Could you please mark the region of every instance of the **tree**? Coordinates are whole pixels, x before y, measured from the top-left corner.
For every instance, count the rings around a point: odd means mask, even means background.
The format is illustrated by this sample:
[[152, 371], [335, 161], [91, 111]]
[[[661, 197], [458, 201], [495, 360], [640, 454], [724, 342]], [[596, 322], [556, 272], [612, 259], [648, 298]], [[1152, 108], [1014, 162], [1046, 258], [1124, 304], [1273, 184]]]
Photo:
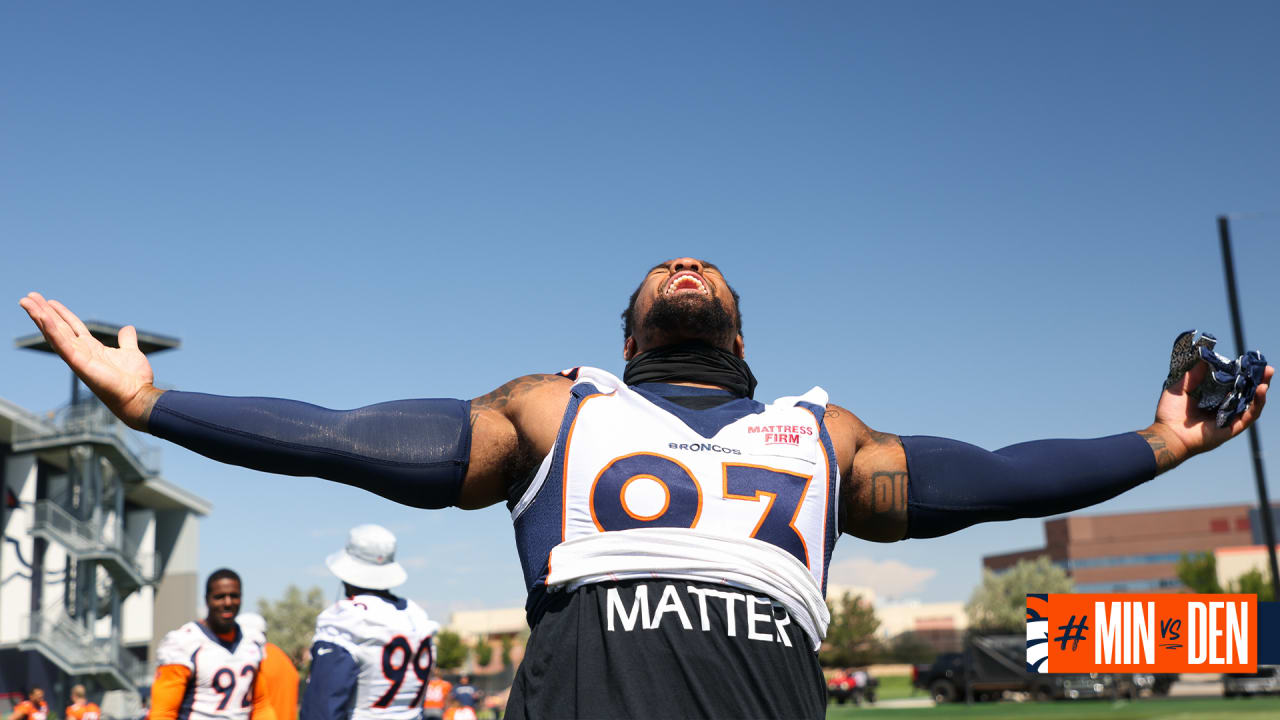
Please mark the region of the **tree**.
[[915, 631], [907, 631], [899, 634], [893, 638], [886, 649], [886, 660], [895, 663], [917, 664], [932, 662], [938, 654], [937, 650], [923, 639]]
[[874, 635], [881, 622], [875, 617], [873, 608], [861, 597], [846, 592], [835, 607], [828, 603], [832, 618], [827, 635], [819, 654], [820, 662], [826, 666], [853, 666], [870, 664], [881, 651], [881, 645]]
[[466, 659], [467, 649], [458, 634], [448, 630], [444, 630], [436, 635], [436, 666], [442, 670], [455, 670], [461, 666]]
[[1269, 602], [1274, 601], [1274, 588], [1265, 575], [1258, 569], [1254, 568], [1245, 573], [1235, 580], [1229, 582], [1226, 592], [1232, 593], [1255, 594], [1259, 602]]
[[1256, 568], [1250, 570], [1234, 580], [1228, 581], [1225, 589], [1219, 584], [1215, 557], [1211, 552], [1192, 554], [1183, 554], [1178, 561], [1176, 572], [1180, 581], [1195, 593], [1233, 593], [1256, 594], [1260, 602], [1274, 600], [1274, 589], [1262, 571]]
[[966, 610], [971, 628], [981, 632], [1026, 632], [1026, 595], [1030, 593], [1067, 593], [1073, 590], [1074, 584], [1064, 569], [1054, 564], [1045, 555], [1033, 560], [1022, 560], [1001, 574], [984, 569], [982, 583], [974, 591], [966, 605]]
[[477, 637], [473, 650], [475, 662], [477, 666], [482, 667], [488, 666], [492, 660], [493, 650], [486, 637]]
[[307, 652], [312, 642], [317, 617], [326, 605], [323, 591], [318, 587], [312, 587], [305, 593], [295, 585], [288, 585], [282, 599], [273, 602], [264, 598], [259, 599], [258, 608], [266, 622], [269, 641], [282, 649], [297, 667], [304, 667]]
[[1193, 554], [1181, 554], [1176, 567], [1176, 573], [1179, 580], [1194, 592], [1199, 593], [1219, 593], [1223, 592], [1217, 578], [1216, 560], [1212, 553], [1205, 552]]
[[512, 664], [511, 654], [514, 644], [514, 636], [507, 634], [502, 636], [501, 645], [501, 658], [504, 668], [509, 668]]

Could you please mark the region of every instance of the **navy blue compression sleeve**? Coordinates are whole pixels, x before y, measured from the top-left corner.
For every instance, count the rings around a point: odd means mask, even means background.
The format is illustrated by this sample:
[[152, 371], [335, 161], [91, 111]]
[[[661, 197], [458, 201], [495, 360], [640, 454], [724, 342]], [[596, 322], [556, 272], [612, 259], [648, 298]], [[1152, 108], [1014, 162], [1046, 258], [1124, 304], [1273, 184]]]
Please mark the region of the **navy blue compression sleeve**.
[[299, 720], [347, 720], [351, 717], [360, 671], [358, 665], [345, 648], [329, 642], [317, 640], [311, 648], [312, 663], [302, 701]]
[[962, 442], [929, 436], [905, 436], [900, 439], [906, 454], [908, 474], [908, 538], [938, 537], [981, 522], [1047, 516], [1072, 511], [1102, 502], [1156, 476], [1156, 460], [1148, 442], [1135, 432], [1088, 440], [1043, 440], [1014, 445], [992, 452]]
[[319, 477], [359, 487], [400, 503], [420, 508], [441, 508], [456, 504], [467, 469], [470, 447], [469, 401], [447, 399], [399, 400], [346, 411], [336, 411], [301, 402], [271, 398], [229, 397], [174, 391], [161, 393], [149, 417], [148, 432], [219, 461], [272, 473]]

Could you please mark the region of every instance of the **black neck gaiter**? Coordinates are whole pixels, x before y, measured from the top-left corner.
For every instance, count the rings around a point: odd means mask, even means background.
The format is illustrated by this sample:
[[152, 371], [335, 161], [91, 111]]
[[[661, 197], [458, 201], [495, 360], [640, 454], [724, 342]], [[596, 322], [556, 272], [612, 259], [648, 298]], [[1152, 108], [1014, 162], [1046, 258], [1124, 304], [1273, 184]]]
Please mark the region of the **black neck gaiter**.
[[732, 353], [700, 342], [684, 342], [657, 348], [638, 354], [627, 363], [624, 373], [624, 382], [630, 385], [653, 382], [696, 382], [724, 387], [740, 397], [753, 398], [757, 382], [746, 362]]

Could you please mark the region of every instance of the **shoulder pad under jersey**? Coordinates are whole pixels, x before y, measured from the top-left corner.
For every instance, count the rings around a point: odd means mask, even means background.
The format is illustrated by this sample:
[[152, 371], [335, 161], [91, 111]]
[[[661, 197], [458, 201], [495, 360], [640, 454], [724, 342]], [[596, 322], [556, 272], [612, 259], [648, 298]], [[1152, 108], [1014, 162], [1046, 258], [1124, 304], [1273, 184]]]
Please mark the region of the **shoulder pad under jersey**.
[[242, 627], [241, 632], [241, 642], [249, 642], [257, 645], [265, 651], [266, 639], [264, 634], [255, 630], [245, 632]]
[[181, 665], [191, 669], [195, 668], [191, 658], [207, 639], [204, 633], [195, 622], [188, 622], [179, 628], [166, 634], [157, 649], [156, 656], [158, 665]]
[[367, 623], [368, 608], [366, 604], [348, 599], [343, 599], [325, 609], [317, 618], [313, 642], [330, 642], [349, 649], [358, 644], [365, 633], [364, 627]]
[[412, 619], [414, 626], [418, 629], [421, 634], [433, 636], [437, 634], [441, 627], [439, 623], [430, 619], [426, 611], [420, 606], [410, 599], [406, 601], [408, 605], [407, 611]]

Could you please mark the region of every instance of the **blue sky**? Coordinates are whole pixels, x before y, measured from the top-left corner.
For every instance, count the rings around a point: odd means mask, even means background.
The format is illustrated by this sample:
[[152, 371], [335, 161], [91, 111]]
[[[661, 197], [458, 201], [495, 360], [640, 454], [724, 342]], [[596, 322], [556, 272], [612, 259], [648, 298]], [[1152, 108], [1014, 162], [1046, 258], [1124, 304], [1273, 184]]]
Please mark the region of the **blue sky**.
[[[1086, 2], [361, 4], [309, 3], [7, 5], [0, 9], [0, 276], [12, 302], [0, 325], [10, 338], [33, 331], [15, 300], [36, 289], [89, 317], [182, 337], [183, 349], [154, 358], [158, 381], [166, 387], [226, 394], [283, 396], [341, 408], [406, 397], [475, 397], [518, 375], [584, 364], [622, 370], [619, 311], [648, 266], [687, 253], [715, 261], [743, 296], [747, 352], [763, 400], [820, 385], [877, 430], [954, 437], [992, 448], [1034, 438], [1095, 436], [1140, 428], [1149, 423], [1173, 336], [1187, 327], [1215, 331], [1234, 355], [1213, 219], [1222, 212], [1243, 214], [1233, 225], [1249, 346], [1280, 355], [1276, 268], [1280, 191], [1278, 7], [1273, 3]], [[278, 596], [289, 583], [336, 589], [321, 563], [355, 523], [381, 522], [399, 533], [412, 595], [431, 611], [521, 605], [524, 592], [506, 510], [422, 512], [320, 480], [269, 477], [165, 447], [163, 474], [216, 504], [202, 526], [201, 568], [237, 567], [249, 598]], [[965, 599], [979, 578], [980, 556], [1042, 544], [1038, 519], [973, 528], [947, 539], [878, 545], [844, 537], [835, 553], [832, 579], [926, 600]], [[1239, 440], [1098, 508], [1099, 513], [1247, 501], [1255, 498], [1246, 442]], [[47, 355], [0, 351], [0, 396], [37, 411], [66, 402], [66, 370]], [[1262, 421], [1264, 451], [1275, 458], [1276, 437]]]

